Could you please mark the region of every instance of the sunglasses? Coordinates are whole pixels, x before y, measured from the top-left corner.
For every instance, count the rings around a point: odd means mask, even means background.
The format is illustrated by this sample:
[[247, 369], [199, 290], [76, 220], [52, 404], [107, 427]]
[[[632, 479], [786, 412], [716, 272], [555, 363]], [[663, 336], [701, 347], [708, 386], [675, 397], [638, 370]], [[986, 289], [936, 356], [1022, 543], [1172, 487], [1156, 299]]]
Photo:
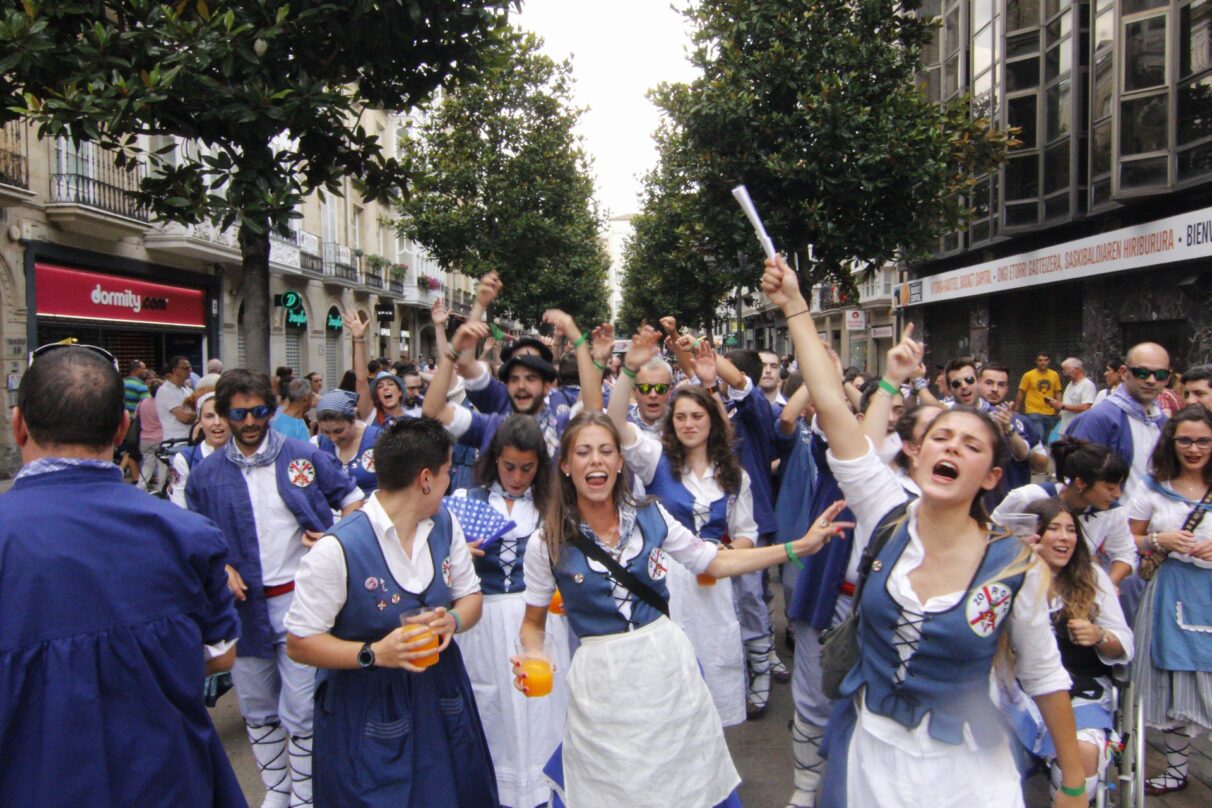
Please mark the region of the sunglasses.
[[654, 392], [660, 396], [668, 392], [670, 388], [670, 384], [666, 383], [640, 383], [635, 386], [637, 391], [644, 396]]
[[1130, 367], [1129, 371], [1137, 380], [1146, 380], [1152, 375], [1155, 380], [1161, 382], [1167, 381], [1171, 374], [1171, 370], [1167, 369], [1152, 369], [1141, 367]]
[[1175, 437], [1173, 440], [1175, 446], [1181, 449], [1189, 449], [1193, 446], [1205, 451], [1212, 448], [1212, 438], [1206, 437], [1197, 438], [1183, 437]]
[[28, 354], [28, 366], [32, 366], [35, 359], [55, 350], [72, 347], [91, 351], [101, 356], [114, 366], [115, 370], [119, 368], [118, 361], [114, 355], [101, 347], [79, 343], [75, 338], [69, 338], [62, 341], [43, 345], [35, 349]]
[[958, 378], [951, 380], [949, 384], [952, 389], [958, 389], [964, 385], [973, 385], [976, 381], [976, 377], [968, 376], [961, 379]]
[[273, 410], [269, 405], [263, 404], [251, 408], [247, 407], [229, 408], [227, 417], [230, 421], [239, 422], [243, 422], [251, 414], [254, 419], [264, 419], [270, 416]]

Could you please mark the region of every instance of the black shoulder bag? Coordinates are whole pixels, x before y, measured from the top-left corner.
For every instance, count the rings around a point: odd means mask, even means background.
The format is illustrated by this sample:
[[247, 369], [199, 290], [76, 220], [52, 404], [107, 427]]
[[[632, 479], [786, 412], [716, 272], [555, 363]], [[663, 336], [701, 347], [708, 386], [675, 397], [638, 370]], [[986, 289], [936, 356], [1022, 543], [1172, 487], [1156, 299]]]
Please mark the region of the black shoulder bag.
[[669, 617], [669, 609], [667, 601], [659, 596], [653, 589], [641, 581], [619, 563], [598, 544], [577, 531], [571, 535], [571, 543], [584, 554], [602, 564], [614, 578], [639, 599], [665, 616]]
[[823, 631], [820, 636], [821, 650], [820, 662], [822, 677], [822, 692], [832, 700], [841, 698], [840, 688], [844, 679], [858, 662], [860, 654], [858, 635], [861, 595], [874, 561], [903, 521], [908, 505], [913, 500], [908, 500], [890, 511], [881, 519], [865, 549], [858, 568], [858, 581], [855, 588], [851, 612], [838, 624]]

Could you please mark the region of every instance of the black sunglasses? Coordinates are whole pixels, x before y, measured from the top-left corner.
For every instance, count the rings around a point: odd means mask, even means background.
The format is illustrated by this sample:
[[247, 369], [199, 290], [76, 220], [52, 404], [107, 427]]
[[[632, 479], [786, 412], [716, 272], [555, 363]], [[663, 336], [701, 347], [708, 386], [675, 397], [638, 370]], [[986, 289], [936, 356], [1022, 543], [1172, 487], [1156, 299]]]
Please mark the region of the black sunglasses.
[[976, 381], [976, 377], [968, 376], [961, 379], [954, 379], [949, 382], [950, 387], [953, 389], [958, 389], [964, 385], [973, 385]]
[[62, 341], [43, 345], [35, 349], [28, 354], [28, 366], [32, 366], [35, 359], [50, 352], [60, 349], [72, 347], [91, 351], [100, 355], [113, 365], [115, 370], [119, 369], [118, 361], [114, 355], [101, 347], [79, 343], [75, 338], [69, 338]]
[[1167, 369], [1152, 369], [1141, 367], [1129, 367], [1130, 373], [1137, 379], [1142, 380], [1146, 380], [1152, 375], [1154, 379], [1160, 382], [1164, 382], [1168, 380], [1171, 374], [1171, 370]]
[[670, 384], [666, 383], [641, 383], [634, 386], [641, 395], [647, 395], [653, 392], [659, 395], [667, 393], [670, 388]]
[[252, 407], [247, 407], [229, 408], [227, 416], [228, 420], [238, 422], [243, 422], [250, 413], [256, 419], [264, 419], [269, 417], [273, 411], [273, 408], [265, 404]]

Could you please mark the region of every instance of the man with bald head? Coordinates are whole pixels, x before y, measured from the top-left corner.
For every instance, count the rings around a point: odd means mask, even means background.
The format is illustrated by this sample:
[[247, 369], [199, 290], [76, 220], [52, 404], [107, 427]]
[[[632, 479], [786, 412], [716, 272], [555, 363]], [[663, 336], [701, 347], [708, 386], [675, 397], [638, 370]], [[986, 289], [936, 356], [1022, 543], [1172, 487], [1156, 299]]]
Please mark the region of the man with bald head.
[[1069, 434], [1077, 438], [1111, 447], [1129, 463], [1131, 472], [1124, 486], [1123, 501], [1142, 482], [1147, 472], [1149, 458], [1158, 439], [1165, 416], [1154, 402], [1165, 387], [1171, 374], [1169, 355], [1163, 347], [1155, 343], [1141, 343], [1131, 348], [1127, 356], [1127, 370], [1121, 384], [1101, 402], [1080, 415], [1073, 421]]

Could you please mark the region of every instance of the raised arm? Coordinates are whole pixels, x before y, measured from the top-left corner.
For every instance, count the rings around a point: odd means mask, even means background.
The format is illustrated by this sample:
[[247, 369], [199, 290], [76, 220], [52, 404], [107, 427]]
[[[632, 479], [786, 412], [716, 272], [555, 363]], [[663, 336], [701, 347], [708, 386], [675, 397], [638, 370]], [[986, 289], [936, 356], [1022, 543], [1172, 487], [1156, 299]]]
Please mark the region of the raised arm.
[[366, 333], [368, 325], [355, 313], [342, 313], [343, 327], [351, 334], [353, 346], [352, 359], [356, 382], [355, 387], [358, 396], [357, 403], [357, 417], [364, 422], [374, 409], [370, 388], [366, 355]]
[[837, 375], [827, 351], [817, 335], [807, 304], [800, 292], [796, 275], [783, 258], [767, 259], [762, 282], [763, 291], [784, 313], [789, 332], [796, 350], [796, 357], [807, 388], [816, 408], [818, 421], [828, 440], [834, 456], [842, 460], [859, 458], [867, 452], [867, 440], [846, 401], [841, 380]]
[[631, 445], [636, 441], [635, 426], [628, 421], [627, 414], [637, 372], [655, 356], [661, 336], [658, 331], [645, 324], [633, 337], [631, 345], [623, 360], [622, 370], [613, 390], [607, 414], [621, 434], [624, 445]]
[[676, 319], [672, 316], [661, 317], [660, 324], [667, 334], [666, 344], [672, 352], [677, 363], [688, 376], [694, 376], [694, 366], [691, 346], [681, 340]]
[[447, 336], [446, 329], [449, 318], [449, 313], [445, 306], [443, 298], [439, 296], [434, 302], [431, 308], [431, 320], [434, 325], [436, 346], [439, 356], [445, 355], [449, 349], [449, 341]]
[[586, 387], [590, 381], [599, 388], [601, 387], [607, 363], [612, 356], [615, 339], [614, 326], [606, 322], [593, 329], [590, 339], [590, 348], [592, 364], [595, 371], [591, 380], [581, 379], [582, 388]]
[[499, 293], [502, 283], [497, 272], [491, 270], [481, 278], [477, 285], [475, 300], [468, 316], [469, 322], [478, 322], [484, 319], [488, 308]]
[[923, 347], [912, 339], [913, 326], [910, 322], [904, 330], [901, 340], [887, 352], [885, 372], [879, 383], [879, 388], [868, 405], [868, 409], [863, 418], [863, 430], [877, 448], [881, 447], [887, 436], [887, 426], [892, 407], [894, 396], [898, 394], [903, 384], [911, 375], [921, 360]]
[[431, 386], [431, 394], [425, 397], [422, 407], [422, 416], [438, 420], [448, 427], [454, 416], [454, 405], [450, 404], [447, 397], [452, 383], [454, 368], [454, 357], [472, 353], [477, 342], [487, 335], [489, 328], [486, 323], [467, 321], [455, 332], [448, 350], [442, 353]]
[[797, 420], [802, 412], [810, 403], [811, 399], [806, 385], [801, 385], [788, 400], [779, 417], [779, 431], [785, 435], [790, 435], [795, 432]]
[[600, 412], [603, 408], [603, 401], [600, 380], [596, 372], [588, 343], [590, 334], [583, 334], [571, 316], [559, 309], [548, 309], [543, 316], [544, 322], [550, 323], [568, 339], [572, 340], [577, 359], [579, 376], [581, 384], [580, 398], [585, 412]]

